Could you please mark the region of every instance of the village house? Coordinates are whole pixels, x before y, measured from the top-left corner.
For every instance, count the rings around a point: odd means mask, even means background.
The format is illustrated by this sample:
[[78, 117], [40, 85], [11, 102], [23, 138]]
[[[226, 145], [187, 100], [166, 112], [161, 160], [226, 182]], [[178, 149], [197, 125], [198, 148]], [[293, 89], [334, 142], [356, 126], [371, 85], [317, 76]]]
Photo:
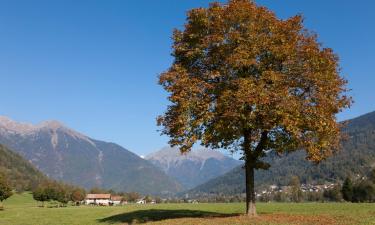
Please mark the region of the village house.
[[111, 194], [87, 194], [87, 195], [85, 199], [85, 204], [88, 205], [102, 205], [106, 206], [110, 205], [111, 198]]
[[87, 194], [86, 198], [85, 199], [85, 204], [88, 205], [98, 205], [105, 206], [116, 205], [120, 205], [122, 202], [122, 197], [109, 194]]

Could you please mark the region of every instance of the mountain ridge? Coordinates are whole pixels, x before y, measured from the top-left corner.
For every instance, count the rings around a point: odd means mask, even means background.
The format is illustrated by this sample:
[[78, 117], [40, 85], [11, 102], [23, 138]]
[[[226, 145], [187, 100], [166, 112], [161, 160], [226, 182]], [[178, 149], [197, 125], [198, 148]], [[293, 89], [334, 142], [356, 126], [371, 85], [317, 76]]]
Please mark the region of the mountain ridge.
[[146, 194], [165, 194], [174, 193], [180, 191], [181, 185], [176, 181], [169, 177], [162, 171], [147, 161], [141, 158], [134, 153], [116, 144], [93, 139], [69, 128], [57, 121], [48, 121], [40, 123], [36, 125], [16, 122], [6, 117], [0, 117], [0, 143], [4, 144], [20, 154], [48, 176], [54, 179], [60, 180], [88, 188], [97, 187], [112, 189], [118, 191], [137, 191]]
[[[268, 171], [257, 170], [255, 174], [255, 183], [258, 188], [269, 185], [287, 185], [292, 176], [298, 176], [302, 183], [342, 182], [348, 176], [356, 177], [361, 176], [365, 176], [371, 169], [375, 167], [375, 112], [370, 112], [352, 119], [341, 122], [345, 125], [342, 130], [344, 134], [348, 137], [342, 141], [342, 149], [326, 160], [317, 165], [305, 160], [306, 155], [304, 151], [299, 151], [288, 154], [282, 157], [279, 157], [273, 154], [264, 159], [272, 165]], [[245, 189], [245, 174], [243, 168], [237, 167], [227, 173], [211, 180], [186, 192], [194, 195], [205, 194], [209, 193], [214, 194], [233, 194], [244, 193]]]
[[209, 149], [194, 149], [187, 153], [181, 154], [178, 148], [165, 147], [158, 151], [153, 153], [152, 153], [145, 157], [145, 158], [156, 166], [160, 168], [167, 174], [175, 179], [187, 189], [191, 188], [207, 181], [210, 179], [221, 175], [240, 164], [240, 162], [217, 151]]

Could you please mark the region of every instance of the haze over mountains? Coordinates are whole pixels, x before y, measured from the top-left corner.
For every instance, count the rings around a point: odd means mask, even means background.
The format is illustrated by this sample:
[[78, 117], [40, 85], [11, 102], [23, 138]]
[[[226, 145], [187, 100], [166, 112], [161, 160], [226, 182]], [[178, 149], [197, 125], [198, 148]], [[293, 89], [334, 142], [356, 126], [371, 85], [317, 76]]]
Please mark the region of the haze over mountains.
[[180, 151], [176, 148], [165, 147], [157, 152], [151, 154], [145, 157], [148, 160], [156, 166], [162, 169], [164, 172], [178, 181], [182, 184], [184, 188], [188, 189], [192, 188], [209, 180], [225, 173], [237, 166], [240, 165], [241, 162], [216, 151], [208, 149], [197, 149], [193, 150], [188, 153], [181, 155]]
[[176, 193], [181, 190], [181, 185], [176, 181], [169, 177], [161, 170], [142, 158], [118, 145], [93, 139], [66, 127], [57, 121], [49, 121], [36, 125], [15, 122], [8, 118], [4, 117], [0, 117], [0, 143], [5, 145], [17, 152], [34, 165], [49, 177], [85, 187], [87, 188], [98, 187], [120, 191], [135, 191], [143, 193], [158, 194]]
[[[347, 124], [343, 131], [347, 135], [347, 139], [342, 142], [342, 148], [338, 153], [317, 165], [307, 162], [303, 151], [295, 152], [283, 157], [279, 157], [272, 154], [268, 156], [267, 161], [271, 163], [271, 167], [268, 171], [258, 170], [255, 175], [256, 186], [260, 188], [266, 185], [287, 185], [292, 176], [298, 176], [302, 183], [311, 183], [338, 182], [343, 181], [347, 176], [358, 177], [366, 175], [371, 169], [375, 167], [375, 111], [347, 121]], [[238, 167], [223, 175], [213, 179], [191, 190], [189, 194], [203, 194], [212, 193], [231, 194], [244, 193], [245, 189], [245, 175], [244, 170], [240, 167]]]

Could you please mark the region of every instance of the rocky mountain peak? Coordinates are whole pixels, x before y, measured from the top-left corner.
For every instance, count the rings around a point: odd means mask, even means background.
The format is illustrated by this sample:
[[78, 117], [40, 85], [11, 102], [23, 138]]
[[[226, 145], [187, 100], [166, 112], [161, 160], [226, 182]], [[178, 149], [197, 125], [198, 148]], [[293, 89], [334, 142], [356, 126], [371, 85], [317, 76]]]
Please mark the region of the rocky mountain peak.
[[11, 119], [5, 116], [0, 116], [0, 128], [5, 129], [12, 132], [17, 133], [25, 133], [32, 132], [35, 128], [36, 127], [32, 124], [28, 123], [21, 123], [14, 121]]
[[171, 160], [175, 161], [182, 160], [188, 160], [186, 159], [193, 160], [204, 161], [208, 159], [213, 158], [219, 160], [224, 160], [226, 156], [220, 152], [218, 151], [207, 149], [195, 149], [183, 154], [180, 151], [177, 147], [169, 148], [171, 147], [164, 147], [164, 148], [147, 156], [146, 155], [146, 159], [156, 159]]
[[225, 155], [219, 151], [204, 148], [198, 149], [194, 149], [187, 153], [183, 154], [176, 148], [165, 147], [158, 151], [147, 156], [145, 158], [156, 166], [160, 168], [170, 176], [176, 179], [188, 189], [200, 184], [212, 178], [222, 175], [240, 164], [239, 161]]
[[36, 126], [40, 128], [46, 128], [54, 130], [56, 130], [60, 128], [66, 128], [62, 123], [56, 120], [52, 120], [48, 121], [45, 121], [37, 125]]

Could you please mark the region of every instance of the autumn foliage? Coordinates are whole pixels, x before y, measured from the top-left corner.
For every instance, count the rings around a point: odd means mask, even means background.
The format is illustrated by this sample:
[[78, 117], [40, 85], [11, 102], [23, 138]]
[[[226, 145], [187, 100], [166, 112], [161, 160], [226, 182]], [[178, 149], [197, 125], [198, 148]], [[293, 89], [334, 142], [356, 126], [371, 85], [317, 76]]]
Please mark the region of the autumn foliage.
[[318, 162], [326, 158], [338, 149], [340, 138], [340, 126], [337, 122], [335, 115], [343, 109], [350, 106], [351, 98], [346, 95], [346, 80], [340, 76], [338, 57], [331, 48], [324, 48], [317, 40], [317, 35], [303, 28], [303, 18], [299, 14], [286, 20], [279, 20], [273, 12], [248, 0], [231, 0], [227, 4], [213, 3], [207, 8], [200, 8], [189, 11], [184, 29], [173, 31], [173, 50], [174, 62], [168, 70], [160, 75], [159, 82], [169, 94], [170, 105], [164, 115], [158, 117], [158, 124], [163, 127], [162, 133], [168, 135], [172, 146], [179, 146], [182, 152], [189, 151], [196, 142], [214, 149], [221, 148], [241, 152], [245, 161], [248, 204], [248, 213], [255, 214], [254, 195], [254, 169], [267, 169], [270, 165], [262, 161], [268, 151], [274, 151], [280, 154], [302, 149], [307, 152], [307, 159]]

